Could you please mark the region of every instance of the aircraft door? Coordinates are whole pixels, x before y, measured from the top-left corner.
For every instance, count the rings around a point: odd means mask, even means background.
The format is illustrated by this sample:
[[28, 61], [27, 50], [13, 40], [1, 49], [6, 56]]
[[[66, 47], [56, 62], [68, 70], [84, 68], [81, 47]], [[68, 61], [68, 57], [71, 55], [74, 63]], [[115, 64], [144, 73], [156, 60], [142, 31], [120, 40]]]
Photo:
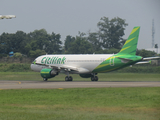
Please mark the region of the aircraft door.
[[110, 58], [110, 66], [114, 66], [114, 62], [115, 56], [114, 56]]

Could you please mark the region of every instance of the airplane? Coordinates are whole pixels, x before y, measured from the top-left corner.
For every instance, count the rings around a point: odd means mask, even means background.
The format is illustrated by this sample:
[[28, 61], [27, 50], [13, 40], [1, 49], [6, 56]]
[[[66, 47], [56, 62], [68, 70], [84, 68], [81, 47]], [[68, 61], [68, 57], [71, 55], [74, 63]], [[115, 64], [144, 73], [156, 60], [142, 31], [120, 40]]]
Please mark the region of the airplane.
[[16, 16], [14, 15], [0, 15], [0, 19], [2, 19], [6, 18], [7, 19], [16, 18]]
[[137, 45], [139, 35], [140, 27], [141, 26], [137, 26], [133, 28], [133, 29], [125, 43], [119, 53], [115, 54], [73, 54], [69, 55], [65, 54], [59, 55], [43, 55], [36, 58], [31, 65], [31, 69], [40, 73], [44, 81], [48, 81], [48, 78], [52, 78], [56, 76], [61, 72], [66, 74], [65, 81], [71, 81], [73, 80], [72, 76], [69, 75], [71, 74], [78, 74], [83, 78], [91, 78], [91, 81], [98, 81], [98, 77], [97, 74], [100, 73], [104, 73], [117, 70], [131, 65], [138, 64], [150, 63], [150, 61], [148, 60], [155, 59], [159, 59], [160, 57], [153, 57], [145, 58], [136, 55]]

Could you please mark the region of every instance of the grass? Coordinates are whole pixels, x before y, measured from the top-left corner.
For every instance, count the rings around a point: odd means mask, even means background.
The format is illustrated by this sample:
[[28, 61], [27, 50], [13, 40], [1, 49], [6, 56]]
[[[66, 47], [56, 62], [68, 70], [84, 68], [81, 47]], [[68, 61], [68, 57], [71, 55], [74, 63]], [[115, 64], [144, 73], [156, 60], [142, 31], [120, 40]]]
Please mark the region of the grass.
[[30, 64], [26, 63], [0, 63], [0, 72], [27, 72], [31, 71], [30, 66]]
[[[148, 74], [144, 73], [139, 73], [141, 74], [135, 73], [100, 73], [98, 74], [99, 80], [100, 81], [160, 81], [160, 74], [146, 73]], [[34, 80], [41, 81], [42, 79], [40, 75], [40, 73], [36, 72], [0, 72], [0, 80]], [[72, 74], [74, 75], [70, 75], [73, 77], [73, 81], [91, 81], [90, 78], [82, 78], [78, 75], [76, 74]], [[52, 78], [48, 80], [57, 81], [64, 81], [64, 79], [66, 75], [65, 74], [61, 74], [53, 78]]]
[[[0, 90], [0, 120], [46, 120], [91, 120], [89, 119], [96, 120], [160, 120], [160, 87], [156, 87], [150, 88], [146, 87], [142, 88], [84, 88], [62, 89], [29, 89], [7, 90]], [[99, 81], [160, 81], [160, 74], [130, 73], [104, 73], [99, 75], [98, 73]], [[42, 79], [40, 73], [34, 72], [0, 72], [0, 80], [34, 80], [41, 81]], [[57, 81], [64, 81], [65, 75], [60, 73], [60, 75], [48, 80]], [[72, 75], [74, 81], [90, 81], [90, 79], [86, 79], [82, 78], [78, 75]]]
[[34, 120], [54, 120], [52, 119], [61, 120], [91, 120], [89, 119], [96, 120], [160, 120], [160, 87], [155, 87], [153, 88], [89, 88], [57, 89], [37, 89], [5, 90], [0, 90], [0, 97], [1, 95], [0, 104], [0, 120], [10, 120], [8, 119], [17, 120], [29, 120], [27, 119]]

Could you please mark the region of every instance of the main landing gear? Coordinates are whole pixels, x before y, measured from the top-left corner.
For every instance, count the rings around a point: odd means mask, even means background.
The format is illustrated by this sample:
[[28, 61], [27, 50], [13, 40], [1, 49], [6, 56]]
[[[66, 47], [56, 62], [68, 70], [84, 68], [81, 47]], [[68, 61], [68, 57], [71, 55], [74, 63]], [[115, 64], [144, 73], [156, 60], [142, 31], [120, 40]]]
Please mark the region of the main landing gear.
[[98, 81], [98, 77], [96, 75], [95, 77], [95, 73], [91, 78], [91, 81]]
[[65, 81], [73, 81], [73, 80], [72, 76], [66, 76], [65, 79]]
[[68, 76], [65, 77], [65, 81], [73, 81], [73, 80], [72, 76], [69, 76], [69, 71], [71, 70], [67, 69], [66, 68], [65, 74]]

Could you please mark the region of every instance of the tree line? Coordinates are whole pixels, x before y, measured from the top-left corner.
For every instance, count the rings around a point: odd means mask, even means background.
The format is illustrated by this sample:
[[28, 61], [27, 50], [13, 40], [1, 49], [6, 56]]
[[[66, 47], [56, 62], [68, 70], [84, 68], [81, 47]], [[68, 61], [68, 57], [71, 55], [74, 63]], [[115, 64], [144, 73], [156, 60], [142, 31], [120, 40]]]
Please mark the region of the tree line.
[[[66, 37], [63, 44], [61, 40], [61, 35], [53, 32], [49, 35], [45, 29], [36, 30], [32, 32], [28, 33], [26, 33], [22, 31], [18, 31], [15, 33], [2, 33], [0, 36], [0, 55], [3, 56], [9, 55], [7, 54], [12, 51], [15, 53], [24, 55], [28, 57], [33, 57], [31, 58], [37, 57], [41, 55], [48, 54], [92, 54], [94, 53], [101, 54], [118, 53], [126, 40], [122, 38], [124, 34], [125, 27], [128, 26], [128, 25], [124, 19], [117, 17], [110, 19], [106, 17], [102, 17], [98, 23], [97, 22], [98, 31], [85, 33], [81, 32], [76, 36], [74, 37], [70, 35], [66, 36]], [[140, 55], [144, 57], [153, 56], [156, 54], [155, 52], [143, 50], [137, 50], [137, 55]]]

